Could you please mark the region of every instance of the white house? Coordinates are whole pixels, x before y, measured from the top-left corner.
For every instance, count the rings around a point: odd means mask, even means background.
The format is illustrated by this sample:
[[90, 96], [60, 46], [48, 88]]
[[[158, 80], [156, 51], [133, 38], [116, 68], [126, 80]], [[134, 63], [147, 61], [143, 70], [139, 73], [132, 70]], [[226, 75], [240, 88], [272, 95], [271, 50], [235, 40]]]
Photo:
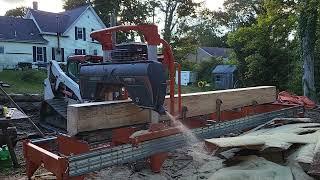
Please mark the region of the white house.
[[34, 5], [34, 9], [29, 9], [25, 17], [26, 18], [17, 18], [0, 16], [0, 66], [7, 68], [12, 68], [19, 62], [25, 62], [42, 63], [51, 60], [55, 60], [64, 62], [68, 56], [76, 54], [85, 54], [102, 55], [102, 49], [100, 44], [90, 38], [90, 33], [91, 31], [105, 28], [105, 25], [90, 5], [80, 7], [59, 13], [48, 12], [37, 10], [37, 5]]

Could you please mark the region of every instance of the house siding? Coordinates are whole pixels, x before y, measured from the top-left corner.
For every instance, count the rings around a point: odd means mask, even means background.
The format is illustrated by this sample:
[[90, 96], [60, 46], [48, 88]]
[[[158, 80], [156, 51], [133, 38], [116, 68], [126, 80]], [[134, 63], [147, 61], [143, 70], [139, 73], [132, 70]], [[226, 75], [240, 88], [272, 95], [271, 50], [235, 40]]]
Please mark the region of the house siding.
[[[98, 54], [96, 54], [102, 56], [103, 52], [102, 51], [102, 47], [99, 43], [95, 42], [92, 42], [90, 35], [91, 29], [99, 30], [100, 29], [104, 28], [104, 26], [98, 21], [94, 15], [94, 14], [91, 9], [87, 9], [71, 27], [64, 33], [62, 37], [60, 37], [60, 48], [64, 48], [64, 57], [65, 57], [64, 61], [66, 61], [67, 57], [75, 54], [75, 49], [85, 49], [87, 55], [88, 54], [94, 54], [94, 50], [97, 50]], [[48, 48], [50, 52], [48, 55], [48, 59], [52, 61], [52, 48], [56, 48], [58, 47], [58, 43], [57, 36], [53, 35], [43, 35], [43, 38], [49, 41], [47, 48]], [[82, 39], [75, 40], [75, 36], [75, 32], [74, 34], [75, 27], [87, 28], [86, 29], [86, 42]], [[55, 59], [58, 61], [62, 61], [61, 56], [61, 54], [56, 54]]]
[[[105, 28], [97, 19], [91, 9], [87, 9], [82, 15], [68, 30], [68, 31], [64, 33], [69, 37], [69, 40], [64, 39], [62, 42], [68, 44], [64, 47], [65, 49], [66, 57], [72, 55], [74, 55], [75, 49], [85, 49], [86, 53], [89, 54], [94, 54], [94, 50], [97, 50], [98, 55], [103, 56], [102, 47], [99, 43], [95, 42], [92, 42], [91, 38], [90, 37], [91, 29], [99, 30]], [[86, 38], [86, 42], [82, 39], [75, 40], [75, 35], [74, 30], [75, 32], [75, 27], [84, 28], [86, 28], [86, 34], [85, 32]]]
[[[20, 62], [33, 62], [33, 46], [42, 47], [46, 47], [46, 44], [25, 43], [12, 42], [0, 42], [0, 46], [4, 47], [4, 53], [2, 54], [0, 54], [0, 65], [2, 68], [11, 69], [15, 68], [19, 61]], [[48, 51], [47, 54], [48, 56]]]
[[[92, 8], [88, 8], [88, 9], [84, 11], [80, 17], [76, 20], [74, 24], [70, 26], [68, 30], [60, 37], [60, 48], [64, 48], [64, 53], [60, 52], [61, 53], [55, 52], [55, 60], [62, 61], [62, 56], [64, 56], [64, 61], [66, 61], [67, 57], [75, 54], [75, 49], [84, 49], [87, 54], [92, 54], [93, 56], [95, 50], [97, 51], [97, 55], [103, 56], [102, 46], [96, 42], [92, 42], [90, 35], [92, 29], [97, 30], [105, 28], [105, 26], [98, 20], [93, 11]], [[45, 47], [46, 51], [46, 57], [47, 61], [52, 60], [52, 50], [54, 47], [55, 51], [58, 47], [58, 40], [57, 36], [52, 33], [47, 35], [44, 31], [42, 37], [49, 42], [43, 44], [31, 43], [9, 42], [0, 42], [0, 46], [4, 46], [4, 52], [2, 55], [0, 52], [0, 66], [10, 69], [15, 68], [18, 62], [33, 62], [33, 46], [40, 47]], [[80, 27], [86, 29], [86, 42], [82, 39], [75, 40], [75, 32], [74, 34], [75, 27]], [[26, 16], [27, 19], [33, 19], [36, 25], [38, 25], [31, 13]]]

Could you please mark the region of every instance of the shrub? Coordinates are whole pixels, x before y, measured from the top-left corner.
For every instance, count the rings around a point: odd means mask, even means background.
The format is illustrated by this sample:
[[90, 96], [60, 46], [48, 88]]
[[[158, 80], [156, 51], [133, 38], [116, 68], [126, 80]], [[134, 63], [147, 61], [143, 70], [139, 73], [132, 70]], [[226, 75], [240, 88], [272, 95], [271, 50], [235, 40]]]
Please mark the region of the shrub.
[[198, 80], [207, 81], [205, 82], [212, 83], [212, 71], [217, 65], [222, 64], [223, 64], [223, 60], [220, 58], [211, 58], [210, 60], [204, 61], [203, 61], [196, 66], [195, 68], [195, 72], [197, 72], [198, 76]]

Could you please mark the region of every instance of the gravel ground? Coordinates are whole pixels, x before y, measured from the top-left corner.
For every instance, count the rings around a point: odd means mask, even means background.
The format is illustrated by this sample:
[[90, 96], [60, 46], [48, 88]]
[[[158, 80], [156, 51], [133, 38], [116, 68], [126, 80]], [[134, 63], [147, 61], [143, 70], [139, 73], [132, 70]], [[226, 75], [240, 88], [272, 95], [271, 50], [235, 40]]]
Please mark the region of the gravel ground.
[[[137, 162], [134, 164], [126, 164], [128, 165], [110, 167], [100, 171], [89, 174], [86, 179], [90, 180], [97, 179], [124, 180], [128, 179], [139, 180], [146, 180], [150, 179], [155, 180], [164, 180], [177, 179], [186, 180], [207, 179], [215, 172], [223, 167], [223, 161], [225, 160], [218, 157], [205, 154], [200, 147], [202, 147], [200, 143], [195, 146], [176, 150], [170, 154], [169, 157], [164, 163], [162, 171], [156, 174], [150, 171], [150, 168], [146, 165], [145, 161]], [[22, 152], [22, 144], [20, 140], [15, 148], [16, 154], [21, 167], [16, 169], [11, 168], [7, 169], [0, 169], [0, 179], [26, 179], [25, 168], [25, 164]], [[36, 132], [27, 121], [14, 123], [17, 127], [20, 138], [26, 137], [26, 134]], [[320, 109], [313, 111], [306, 111], [306, 117], [311, 117], [315, 122], [320, 122]], [[35, 174], [38, 175], [33, 179], [52, 179], [53, 177], [44, 170], [40, 168]], [[36, 121], [38, 118], [38, 113], [32, 112], [28, 114]]]

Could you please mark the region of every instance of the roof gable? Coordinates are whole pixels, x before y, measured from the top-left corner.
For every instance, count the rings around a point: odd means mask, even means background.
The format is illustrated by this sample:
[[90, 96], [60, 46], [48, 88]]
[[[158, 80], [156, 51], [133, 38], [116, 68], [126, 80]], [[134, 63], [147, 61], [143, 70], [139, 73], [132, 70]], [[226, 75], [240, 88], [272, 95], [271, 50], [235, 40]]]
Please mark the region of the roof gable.
[[0, 16], [0, 41], [4, 41], [23, 42], [46, 43], [48, 42], [41, 36], [39, 31], [33, 20], [29, 19], [17, 18], [4, 16]]
[[214, 57], [220, 57], [227, 58], [229, 57], [229, 53], [230, 49], [226, 48], [212, 47], [200, 47], [201, 49], [210, 55]]
[[[58, 33], [63, 33], [68, 30], [68, 29], [71, 25], [75, 23], [75, 21], [88, 9], [92, 7], [90, 5], [86, 5], [77, 8], [58, 13], [55, 13], [37, 10], [31, 9], [30, 8], [28, 14], [30, 14], [31, 13], [39, 27], [42, 32], [47, 33], [55, 33], [60, 32]], [[99, 22], [103, 23], [102, 22], [99, 17]]]

